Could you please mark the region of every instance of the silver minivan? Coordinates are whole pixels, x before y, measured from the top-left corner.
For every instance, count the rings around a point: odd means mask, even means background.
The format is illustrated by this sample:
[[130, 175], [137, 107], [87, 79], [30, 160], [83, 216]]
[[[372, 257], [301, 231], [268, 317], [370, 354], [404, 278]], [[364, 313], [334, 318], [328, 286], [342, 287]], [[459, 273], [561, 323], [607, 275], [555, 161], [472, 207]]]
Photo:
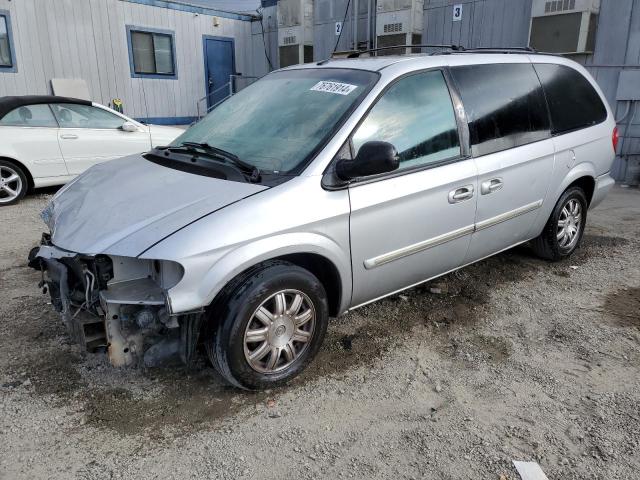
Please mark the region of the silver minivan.
[[528, 241], [544, 259], [559, 260], [570, 255], [579, 245], [589, 209], [600, 203], [614, 182], [609, 173], [615, 154], [617, 134], [614, 118], [598, 86], [584, 68], [568, 59], [535, 53], [491, 50], [408, 56], [383, 56], [332, 60], [275, 71], [224, 102], [168, 146], [93, 167], [59, 191], [42, 214], [50, 230], [30, 255], [30, 264], [43, 272], [43, 284], [74, 338], [87, 350], [106, 350], [113, 365], [159, 365], [174, 357], [190, 363], [199, 345], [204, 346], [214, 366], [230, 384], [247, 389], [269, 388], [291, 379], [309, 363], [320, 348], [329, 319]]

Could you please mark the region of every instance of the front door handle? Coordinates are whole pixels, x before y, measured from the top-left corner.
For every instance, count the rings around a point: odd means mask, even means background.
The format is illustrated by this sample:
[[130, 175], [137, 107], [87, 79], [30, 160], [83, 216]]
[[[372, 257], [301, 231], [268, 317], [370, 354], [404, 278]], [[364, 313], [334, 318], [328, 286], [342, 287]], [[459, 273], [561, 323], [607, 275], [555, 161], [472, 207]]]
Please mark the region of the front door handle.
[[448, 201], [452, 204], [461, 202], [472, 198], [474, 193], [474, 189], [473, 185], [467, 185], [458, 188], [449, 192], [448, 197]]
[[482, 182], [481, 187], [481, 194], [486, 195], [494, 192], [501, 189], [503, 186], [503, 182], [502, 178], [495, 178]]
[[74, 134], [61, 134], [60, 137], [62, 139], [78, 139], [78, 136]]

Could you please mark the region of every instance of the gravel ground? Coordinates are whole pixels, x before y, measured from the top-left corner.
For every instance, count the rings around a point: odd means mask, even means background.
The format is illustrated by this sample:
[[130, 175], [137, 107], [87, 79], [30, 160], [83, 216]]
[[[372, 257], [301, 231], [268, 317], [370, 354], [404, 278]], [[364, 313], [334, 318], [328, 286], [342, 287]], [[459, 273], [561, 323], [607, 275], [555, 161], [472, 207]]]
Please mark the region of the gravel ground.
[[331, 322], [324, 347], [312, 366], [287, 388], [254, 394], [226, 388], [202, 356], [194, 369], [116, 370], [99, 355], [81, 356], [37, 285], [40, 275], [24, 266], [28, 250], [36, 243], [43, 226], [37, 216], [51, 192], [30, 196], [18, 206], [0, 208], [0, 479], [215, 478], [358, 478], [517, 479], [511, 460], [536, 460], [551, 479], [638, 478], [640, 459], [640, 191], [616, 188], [602, 205], [591, 213], [582, 247], [571, 259], [553, 265], [536, 259], [526, 247], [517, 248], [420, 287], [363, 308]]

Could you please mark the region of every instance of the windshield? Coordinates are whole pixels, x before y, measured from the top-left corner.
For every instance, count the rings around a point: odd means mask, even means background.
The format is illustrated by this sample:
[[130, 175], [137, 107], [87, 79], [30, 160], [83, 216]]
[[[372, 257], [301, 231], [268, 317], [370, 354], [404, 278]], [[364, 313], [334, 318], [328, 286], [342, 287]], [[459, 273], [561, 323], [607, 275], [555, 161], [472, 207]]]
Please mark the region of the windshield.
[[266, 76], [220, 104], [198, 123], [190, 128], [173, 142], [174, 147], [189, 142], [205, 143], [233, 154], [243, 161], [264, 171], [280, 173], [297, 173], [324, 142], [348, 111], [360, 102], [364, 95], [379, 77], [373, 72], [344, 69], [302, 69], [276, 72]]

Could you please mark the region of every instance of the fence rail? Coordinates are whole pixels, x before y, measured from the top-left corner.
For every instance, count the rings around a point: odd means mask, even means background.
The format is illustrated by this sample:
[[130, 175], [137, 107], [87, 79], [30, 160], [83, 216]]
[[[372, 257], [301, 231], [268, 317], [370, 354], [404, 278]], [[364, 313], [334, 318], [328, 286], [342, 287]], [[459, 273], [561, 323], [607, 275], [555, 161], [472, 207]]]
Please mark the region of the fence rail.
[[[212, 91], [203, 97], [197, 100], [197, 117], [198, 121], [225, 100], [231, 96], [237, 93], [260, 78], [255, 76], [234, 75], [230, 75], [228, 82]], [[226, 92], [226, 95], [214, 103], [210, 101], [213, 98], [217, 98], [222, 92]]]

